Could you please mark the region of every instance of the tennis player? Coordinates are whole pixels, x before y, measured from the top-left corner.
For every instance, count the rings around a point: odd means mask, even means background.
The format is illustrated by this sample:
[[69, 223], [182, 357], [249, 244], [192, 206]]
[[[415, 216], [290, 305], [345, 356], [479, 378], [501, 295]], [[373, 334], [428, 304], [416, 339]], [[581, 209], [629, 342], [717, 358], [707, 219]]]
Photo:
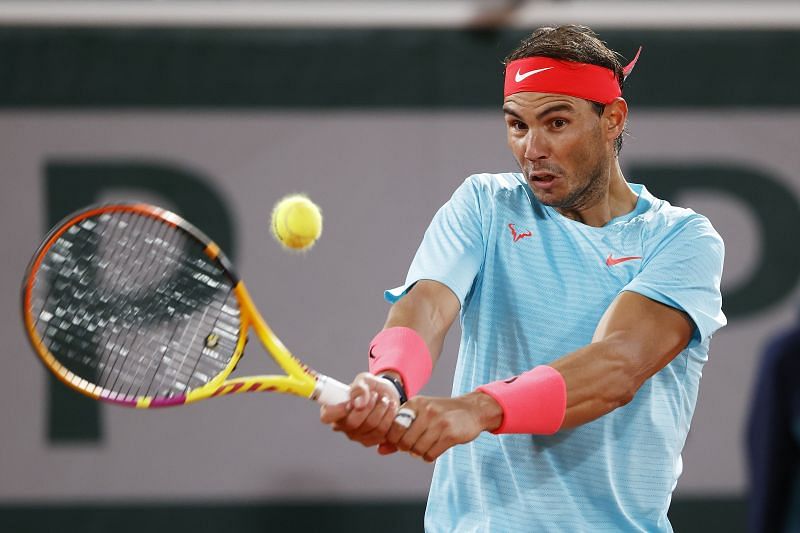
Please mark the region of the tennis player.
[[[666, 512], [682, 468], [681, 451], [688, 433], [711, 337], [726, 321], [721, 309], [720, 281], [725, 247], [707, 218], [654, 197], [644, 185], [626, 182], [618, 159], [629, 107], [622, 97], [623, 81], [634, 65], [622, 66], [617, 55], [584, 26], [536, 29], [506, 60], [503, 109], [508, 143], [521, 171], [514, 173], [472, 175], [434, 217], [411, 265], [405, 284], [385, 293], [392, 305], [385, 327], [370, 344], [369, 369], [352, 382], [350, 403], [322, 409], [321, 420], [358, 442], [386, 453], [402, 450], [436, 463], [424, 523], [428, 532], [543, 531], [672, 531]], [[452, 398], [418, 396], [439, 356], [446, 333], [459, 313], [462, 333]]]

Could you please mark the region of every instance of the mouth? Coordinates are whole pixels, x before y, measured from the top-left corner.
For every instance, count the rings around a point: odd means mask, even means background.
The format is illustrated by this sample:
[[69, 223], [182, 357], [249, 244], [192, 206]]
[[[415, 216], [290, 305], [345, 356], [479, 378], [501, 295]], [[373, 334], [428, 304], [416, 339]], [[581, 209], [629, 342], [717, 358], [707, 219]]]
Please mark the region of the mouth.
[[528, 179], [532, 186], [546, 189], [551, 187], [555, 181], [559, 178], [557, 175], [544, 171], [535, 171], [530, 174], [529, 175]]

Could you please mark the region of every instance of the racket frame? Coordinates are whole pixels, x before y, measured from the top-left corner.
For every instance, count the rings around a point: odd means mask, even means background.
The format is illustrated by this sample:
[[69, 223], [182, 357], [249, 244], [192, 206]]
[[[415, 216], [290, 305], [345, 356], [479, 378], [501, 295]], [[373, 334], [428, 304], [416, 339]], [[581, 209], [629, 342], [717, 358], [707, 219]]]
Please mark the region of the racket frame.
[[[28, 338], [35, 352], [46, 367], [63, 383], [80, 393], [97, 400], [133, 408], [152, 408], [182, 405], [213, 397], [243, 393], [268, 391], [296, 395], [327, 404], [341, 403], [349, 399], [349, 387], [332, 378], [315, 372], [293, 356], [268, 325], [257, 309], [243, 282], [235, 273], [231, 263], [216, 244], [197, 228], [175, 213], [144, 203], [113, 203], [92, 206], [67, 216], [48, 233], [27, 267], [22, 287], [22, 314]], [[36, 330], [35, 318], [31, 314], [31, 295], [36, 278], [46, 253], [68, 229], [86, 219], [101, 215], [107, 212], [129, 212], [154, 218], [182, 231], [204, 246], [204, 252], [213, 261], [217, 262], [231, 282], [240, 308], [240, 330], [234, 352], [227, 366], [205, 384], [186, 393], [164, 398], [151, 396], [124, 396], [92, 383], [68, 370], [49, 350]], [[242, 358], [251, 327], [274, 360], [288, 374], [284, 375], [261, 375], [227, 379]]]

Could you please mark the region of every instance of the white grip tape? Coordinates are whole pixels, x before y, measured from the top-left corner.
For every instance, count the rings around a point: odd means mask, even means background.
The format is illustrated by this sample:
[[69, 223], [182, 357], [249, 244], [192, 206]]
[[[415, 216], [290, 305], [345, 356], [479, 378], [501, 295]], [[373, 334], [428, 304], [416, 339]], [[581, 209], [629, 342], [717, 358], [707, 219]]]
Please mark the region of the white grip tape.
[[317, 377], [317, 383], [311, 398], [321, 404], [330, 405], [337, 405], [349, 401], [350, 397], [350, 387], [330, 377], [319, 374]]

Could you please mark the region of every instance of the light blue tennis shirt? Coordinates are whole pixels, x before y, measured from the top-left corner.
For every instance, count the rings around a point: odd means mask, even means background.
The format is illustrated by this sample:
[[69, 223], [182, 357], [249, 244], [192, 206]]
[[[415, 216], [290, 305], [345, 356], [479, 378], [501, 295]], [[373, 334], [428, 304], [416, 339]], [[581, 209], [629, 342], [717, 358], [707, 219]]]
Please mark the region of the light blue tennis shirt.
[[640, 388], [632, 402], [588, 424], [550, 436], [481, 434], [475, 441], [449, 449], [436, 463], [425, 518], [427, 532], [525, 532], [672, 531], [667, 515], [673, 489], [682, 470], [681, 453], [689, 428], [712, 334], [727, 322], [721, 310], [720, 282], [724, 249], [722, 240], [705, 217], [652, 196], [642, 185], [629, 184], [639, 198], [634, 210], [598, 228], [579, 223], [538, 202], [521, 174], [477, 174], [467, 179], [436, 214], [411, 265], [405, 285], [386, 292], [385, 298], [393, 304], [419, 279], [437, 280], [450, 288], [460, 300], [462, 334], [452, 395], [466, 394], [482, 384], [509, 377], [554, 360], [590, 343], [601, 316], [621, 291], [632, 291], [685, 312], [695, 321], [695, 335], [685, 350]]

